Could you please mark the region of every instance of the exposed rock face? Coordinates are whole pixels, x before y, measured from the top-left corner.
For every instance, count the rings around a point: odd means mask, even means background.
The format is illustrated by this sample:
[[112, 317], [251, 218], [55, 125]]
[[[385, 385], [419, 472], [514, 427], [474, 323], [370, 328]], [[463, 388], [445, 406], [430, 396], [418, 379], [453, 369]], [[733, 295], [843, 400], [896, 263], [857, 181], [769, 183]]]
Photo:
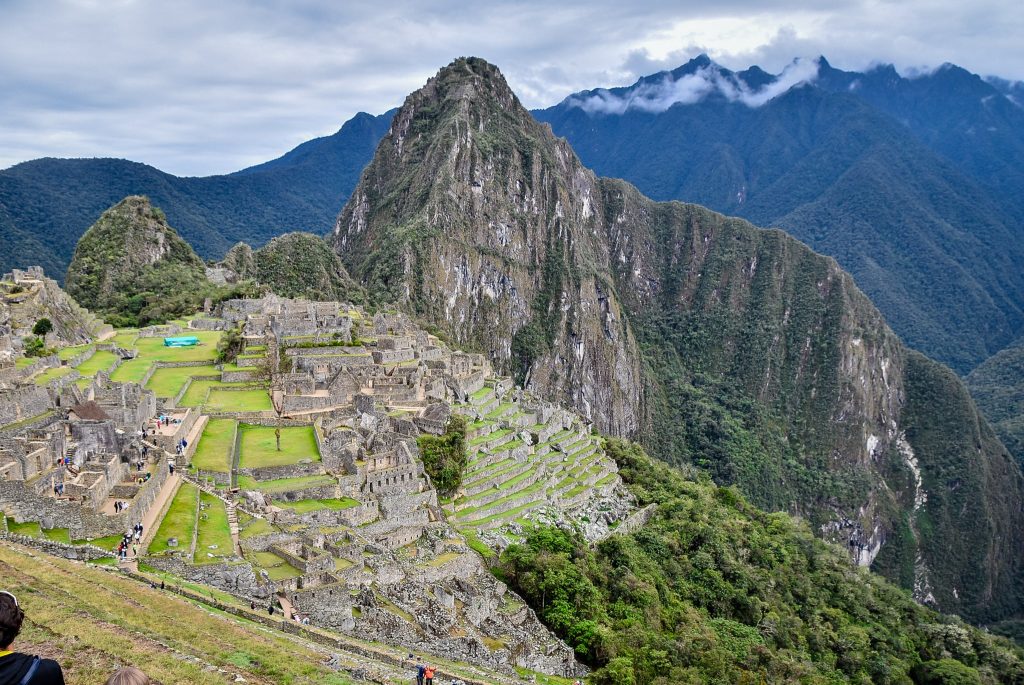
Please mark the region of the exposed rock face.
[[[689, 204], [651, 202], [627, 183], [597, 178], [582, 166], [568, 146], [528, 116], [494, 67], [478, 59], [460, 59], [444, 69], [405, 102], [336, 225], [333, 244], [353, 274], [373, 291], [383, 291], [464, 345], [475, 346], [541, 393], [565, 399], [611, 434], [636, 436], [664, 460], [702, 464], [721, 482], [736, 482], [761, 506], [799, 512], [826, 538], [849, 545], [853, 560], [874, 565], [909, 588], [926, 584], [939, 607], [984, 621], [1020, 611], [1024, 485], [1020, 471], [975, 412], [961, 384], [941, 367], [906, 350], [876, 310], [838, 265], [779, 231], [766, 231]], [[964, 510], [958, 498], [935, 495], [945, 489], [962, 490], [968, 483], [975, 506]], [[956, 540], [964, 554], [950, 555], [942, 546]], [[961, 435], [978, 437], [959, 445]]]
[[595, 250], [594, 236], [603, 232], [603, 219], [595, 205], [601, 195], [594, 175], [583, 167], [569, 147], [532, 119], [493, 66], [479, 60], [460, 60], [407, 99], [337, 223], [333, 242], [349, 269], [374, 292], [385, 292], [441, 328], [459, 345], [487, 352], [500, 368], [514, 372], [529, 388], [554, 399], [563, 397], [607, 432], [625, 436], [639, 429], [641, 378], [636, 340], [623, 318], [604, 250]]
[[[168, 225], [162, 211], [151, 206], [147, 197], [129, 196], [105, 212], [79, 241], [66, 277], [66, 290], [80, 303], [95, 311], [109, 311], [114, 304], [150, 285], [159, 285], [161, 280], [194, 278], [205, 282], [204, 264], [188, 244]], [[181, 282], [168, 284], [170, 288], [180, 287]], [[150, 275], [156, 284], [144, 283]], [[161, 273], [154, 273], [154, 267], [162, 267]]]

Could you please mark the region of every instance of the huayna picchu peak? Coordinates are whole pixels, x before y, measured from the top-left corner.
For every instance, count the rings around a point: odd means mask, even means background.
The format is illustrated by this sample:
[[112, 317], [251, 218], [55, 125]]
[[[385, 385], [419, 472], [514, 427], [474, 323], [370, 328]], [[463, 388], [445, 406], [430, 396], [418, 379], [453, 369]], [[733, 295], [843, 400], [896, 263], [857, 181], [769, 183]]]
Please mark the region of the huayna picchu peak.
[[[721, 483], [734, 483], [758, 505], [807, 517], [818, 534], [846, 546], [857, 563], [873, 566], [913, 591], [919, 600], [983, 621], [1007, 617], [1021, 610], [1024, 480], [1017, 465], [977, 413], [962, 383], [941, 366], [906, 349], [836, 260], [819, 255], [780, 231], [763, 230], [692, 204], [652, 202], [626, 182], [598, 178], [582, 165], [570, 147], [523, 109], [495, 67], [478, 59], [459, 59], [406, 99], [337, 222], [332, 241], [351, 273], [371, 294], [391, 298], [459, 344], [488, 354], [499, 368], [539, 394], [567, 402], [609, 434], [637, 439], [665, 462], [698, 464]], [[944, 420], [935, 422], [927, 407], [944, 408]]]

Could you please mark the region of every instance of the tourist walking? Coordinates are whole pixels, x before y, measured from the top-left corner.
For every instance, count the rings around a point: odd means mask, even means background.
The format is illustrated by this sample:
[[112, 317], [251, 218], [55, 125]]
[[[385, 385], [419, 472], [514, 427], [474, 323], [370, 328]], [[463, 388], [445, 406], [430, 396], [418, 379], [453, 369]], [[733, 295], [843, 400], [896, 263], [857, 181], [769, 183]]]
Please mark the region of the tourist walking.
[[423, 663], [418, 660], [416, 665], [417, 671], [416, 679], [417, 681], [417, 685], [424, 685], [425, 675], [425, 667]]
[[21, 630], [25, 614], [14, 595], [6, 591], [0, 591], [0, 685], [65, 685], [61, 666], [55, 661], [12, 651], [11, 646]]

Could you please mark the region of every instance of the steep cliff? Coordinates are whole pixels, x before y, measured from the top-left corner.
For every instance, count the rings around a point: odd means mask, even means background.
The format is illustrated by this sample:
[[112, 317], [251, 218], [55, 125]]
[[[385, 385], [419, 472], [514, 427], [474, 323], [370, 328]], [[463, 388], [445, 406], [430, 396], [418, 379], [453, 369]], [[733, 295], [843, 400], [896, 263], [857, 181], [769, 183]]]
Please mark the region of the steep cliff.
[[595, 176], [583, 167], [566, 142], [557, 140], [522, 107], [496, 68], [479, 59], [458, 60], [405, 101], [337, 223], [332, 239], [348, 270], [374, 294], [398, 301], [445, 332], [461, 346], [483, 351], [532, 390], [549, 397], [566, 399], [608, 432], [627, 436], [639, 429], [641, 374], [636, 340], [624, 319], [609, 269], [608, 254], [593, 237], [602, 231], [603, 220], [596, 206], [600, 193]]
[[[856, 561], [867, 566], [892, 541], [878, 566], [926, 601], [981, 621], [1019, 612], [1024, 488], [1019, 470], [977, 414], [959, 381], [942, 367], [906, 350], [874, 307], [835, 263], [779, 231], [766, 231], [693, 205], [652, 202], [624, 182], [595, 178], [565, 143], [528, 116], [495, 67], [473, 58], [456, 60], [407, 99], [335, 226], [333, 244], [356, 278], [444, 330], [461, 344], [478, 348], [540, 393], [567, 400], [606, 432], [637, 437], [665, 461], [699, 463], [724, 483], [736, 483], [760, 505], [805, 516], [822, 536], [847, 544]], [[942, 491], [968, 485], [969, 504]], [[951, 540], [960, 545], [956, 555], [942, 550]], [[950, 430], [965, 440], [951, 448]], [[942, 416], [928, 408], [940, 400]]]

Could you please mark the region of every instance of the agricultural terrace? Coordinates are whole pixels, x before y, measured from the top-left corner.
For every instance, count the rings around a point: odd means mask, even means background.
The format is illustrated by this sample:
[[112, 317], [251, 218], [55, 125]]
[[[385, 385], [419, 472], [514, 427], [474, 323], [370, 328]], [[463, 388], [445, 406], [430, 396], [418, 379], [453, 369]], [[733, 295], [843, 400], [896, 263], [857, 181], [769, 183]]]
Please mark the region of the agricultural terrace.
[[238, 427], [241, 432], [240, 457], [240, 468], [258, 468], [321, 461], [321, 457], [314, 434], [313, 426], [281, 427], [280, 452], [277, 448], [275, 427], [242, 424]]
[[203, 431], [192, 459], [192, 464], [196, 469], [220, 473], [228, 473], [231, 469], [231, 452], [235, 438], [236, 422], [231, 419], [213, 419], [208, 422]]

